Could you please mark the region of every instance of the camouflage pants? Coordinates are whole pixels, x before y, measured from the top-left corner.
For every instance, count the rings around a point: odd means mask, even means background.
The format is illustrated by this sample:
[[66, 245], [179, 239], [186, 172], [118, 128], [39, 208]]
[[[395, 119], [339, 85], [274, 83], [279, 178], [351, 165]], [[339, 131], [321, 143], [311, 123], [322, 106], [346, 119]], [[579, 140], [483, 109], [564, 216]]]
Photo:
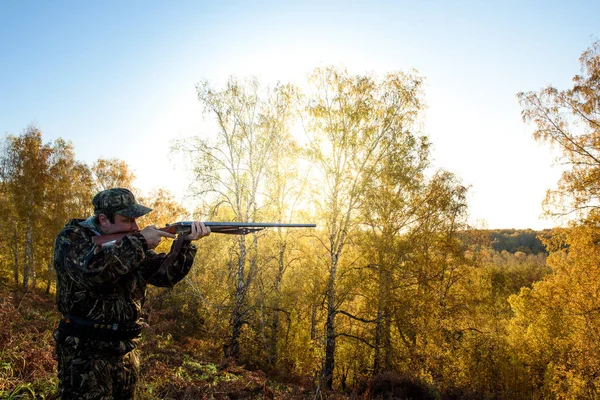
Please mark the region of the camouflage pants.
[[108, 354], [94, 351], [81, 343], [68, 340], [61, 344], [57, 343], [56, 348], [58, 363], [59, 393], [62, 399], [98, 400], [121, 399], [135, 399], [135, 388], [139, 371], [139, 358], [137, 350], [133, 350], [123, 355]]

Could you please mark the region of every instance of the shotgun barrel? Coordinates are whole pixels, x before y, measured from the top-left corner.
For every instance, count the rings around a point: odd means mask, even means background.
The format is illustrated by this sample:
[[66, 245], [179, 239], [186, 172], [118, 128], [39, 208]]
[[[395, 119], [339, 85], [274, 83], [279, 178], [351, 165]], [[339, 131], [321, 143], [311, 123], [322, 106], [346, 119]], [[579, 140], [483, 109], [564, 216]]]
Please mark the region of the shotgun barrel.
[[[210, 227], [212, 233], [239, 235], [245, 235], [251, 233], [257, 232], [266, 228], [314, 228], [317, 224], [307, 223], [284, 223], [262, 222], [204, 222], [204, 226]], [[182, 221], [171, 224], [167, 224], [164, 228], [159, 228], [160, 230], [174, 234], [185, 234], [190, 233], [191, 229], [192, 221]], [[94, 244], [98, 245], [102, 245], [113, 241], [118, 242], [125, 236], [137, 232], [133, 231], [131, 232], [125, 232], [95, 236], [92, 239]]]

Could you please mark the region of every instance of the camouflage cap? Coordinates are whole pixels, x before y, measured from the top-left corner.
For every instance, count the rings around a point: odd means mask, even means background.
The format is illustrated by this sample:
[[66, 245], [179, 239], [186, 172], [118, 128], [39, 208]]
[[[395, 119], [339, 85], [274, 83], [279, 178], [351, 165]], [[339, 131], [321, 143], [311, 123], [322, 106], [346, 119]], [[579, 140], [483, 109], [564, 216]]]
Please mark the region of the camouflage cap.
[[94, 196], [92, 202], [94, 206], [94, 211], [95, 215], [106, 213], [119, 214], [131, 218], [136, 218], [142, 216], [153, 210], [136, 202], [134, 195], [128, 189], [122, 188], [112, 188], [100, 192]]

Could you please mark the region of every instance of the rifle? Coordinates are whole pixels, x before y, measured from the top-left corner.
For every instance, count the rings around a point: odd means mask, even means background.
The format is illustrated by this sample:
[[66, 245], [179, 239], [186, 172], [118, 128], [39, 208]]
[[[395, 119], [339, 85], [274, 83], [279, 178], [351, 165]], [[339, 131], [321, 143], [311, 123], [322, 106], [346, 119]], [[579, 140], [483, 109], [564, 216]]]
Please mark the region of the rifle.
[[[317, 224], [297, 224], [275, 223], [251, 222], [204, 222], [205, 226], [210, 227], [212, 233], [230, 234], [237, 235], [244, 235], [257, 232], [266, 228], [278, 227], [289, 228], [314, 228]], [[167, 224], [164, 228], [158, 228], [162, 231], [178, 235], [191, 233], [192, 221], [183, 221], [171, 224]], [[130, 231], [104, 235], [94, 236], [92, 239], [93, 243], [99, 246], [113, 241], [118, 242], [126, 235], [139, 232], [140, 231]]]

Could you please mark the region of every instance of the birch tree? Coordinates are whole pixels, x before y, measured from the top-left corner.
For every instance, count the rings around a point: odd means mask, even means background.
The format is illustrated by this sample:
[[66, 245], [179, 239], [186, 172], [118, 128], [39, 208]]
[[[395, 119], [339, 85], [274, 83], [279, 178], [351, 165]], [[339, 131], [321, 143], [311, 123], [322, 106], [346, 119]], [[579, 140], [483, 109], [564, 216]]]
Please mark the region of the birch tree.
[[419, 103], [414, 103], [412, 111], [408, 100], [402, 123], [404, 129], [396, 135], [389, 137], [386, 146], [391, 149], [385, 161], [374, 166], [371, 179], [365, 184], [364, 193], [365, 198], [361, 210], [361, 217], [367, 227], [363, 249], [366, 258], [371, 261], [367, 264], [376, 274], [376, 289], [370, 295], [376, 296], [370, 305], [376, 305], [374, 341], [373, 374], [391, 370], [392, 366], [391, 361], [392, 346], [391, 331], [394, 303], [393, 293], [401, 286], [402, 267], [405, 261], [403, 257], [410, 245], [409, 235], [419, 224], [418, 210], [422, 207], [422, 198], [427, 186], [427, 180], [424, 172], [429, 165], [429, 150], [430, 146], [427, 136], [419, 133], [415, 126]]
[[340, 312], [341, 302], [337, 294], [338, 271], [352, 232], [357, 229], [359, 212], [365, 201], [364, 185], [372, 179], [377, 165], [385, 162], [395, 149], [390, 144], [407, 129], [406, 118], [420, 108], [419, 94], [421, 79], [411, 74], [391, 73], [380, 79], [367, 75], [352, 75], [344, 70], [330, 67], [316, 70], [311, 77], [311, 90], [308, 94], [306, 128], [309, 139], [309, 157], [320, 176], [321, 182], [315, 195], [316, 203], [327, 234], [320, 243], [326, 255], [323, 262], [328, 271], [326, 302], [325, 353], [321, 378], [325, 387], [332, 387], [335, 364], [336, 340], [340, 333], [336, 331], [336, 317]]
[[[290, 122], [294, 121], [296, 109], [295, 104], [296, 93], [295, 89], [291, 89], [287, 94], [289, 102], [275, 102], [271, 99], [271, 108], [275, 113], [269, 122], [274, 125], [269, 129], [279, 132], [276, 137], [266, 173], [267, 181], [265, 188], [265, 214], [269, 220], [287, 223], [298, 222], [306, 218], [299, 206], [307, 199], [307, 175], [310, 169], [301, 171], [299, 160], [301, 151], [295, 139], [290, 131]], [[304, 233], [301, 231], [286, 229], [271, 230], [268, 253], [271, 257], [261, 286], [265, 291], [259, 295], [264, 299], [263, 309], [268, 310], [261, 317], [264, 328], [263, 340], [268, 364], [273, 368], [277, 365], [279, 356], [280, 328], [283, 313], [289, 321], [289, 310], [284, 309], [282, 289], [284, 276], [292, 264], [299, 262], [298, 241]]]
[[[280, 113], [291, 101], [290, 86], [278, 85], [272, 89], [262, 89], [256, 79], [243, 82], [231, 77], [224, 89], [218, 90], [213, 88], [207, 80], [199, 83], [196, 88], [203, 111], [216, 124], [213, 137], [196, 137], [191, 140], [179, 142], [174, 148], [188, 154], [193, 164], [194, 183], [192, 187], [193, 195], [208, 204], [214, 204], [213, 215], [218, 208], [226, 208], [235, 221], [253, 222], [262, 212], [262, 200], [269, 163], [286, 117]], [[235, 238], [237, 261], [232, 277], [230, 328], [230, 336], [225, 349], [225, 355], [237, 358], [240, 354], [240, 337], [250, 312], [249, 294], [260, 267], [257, 257], [258, 245], [258, 235], [248, 237], [241, 235]]]

